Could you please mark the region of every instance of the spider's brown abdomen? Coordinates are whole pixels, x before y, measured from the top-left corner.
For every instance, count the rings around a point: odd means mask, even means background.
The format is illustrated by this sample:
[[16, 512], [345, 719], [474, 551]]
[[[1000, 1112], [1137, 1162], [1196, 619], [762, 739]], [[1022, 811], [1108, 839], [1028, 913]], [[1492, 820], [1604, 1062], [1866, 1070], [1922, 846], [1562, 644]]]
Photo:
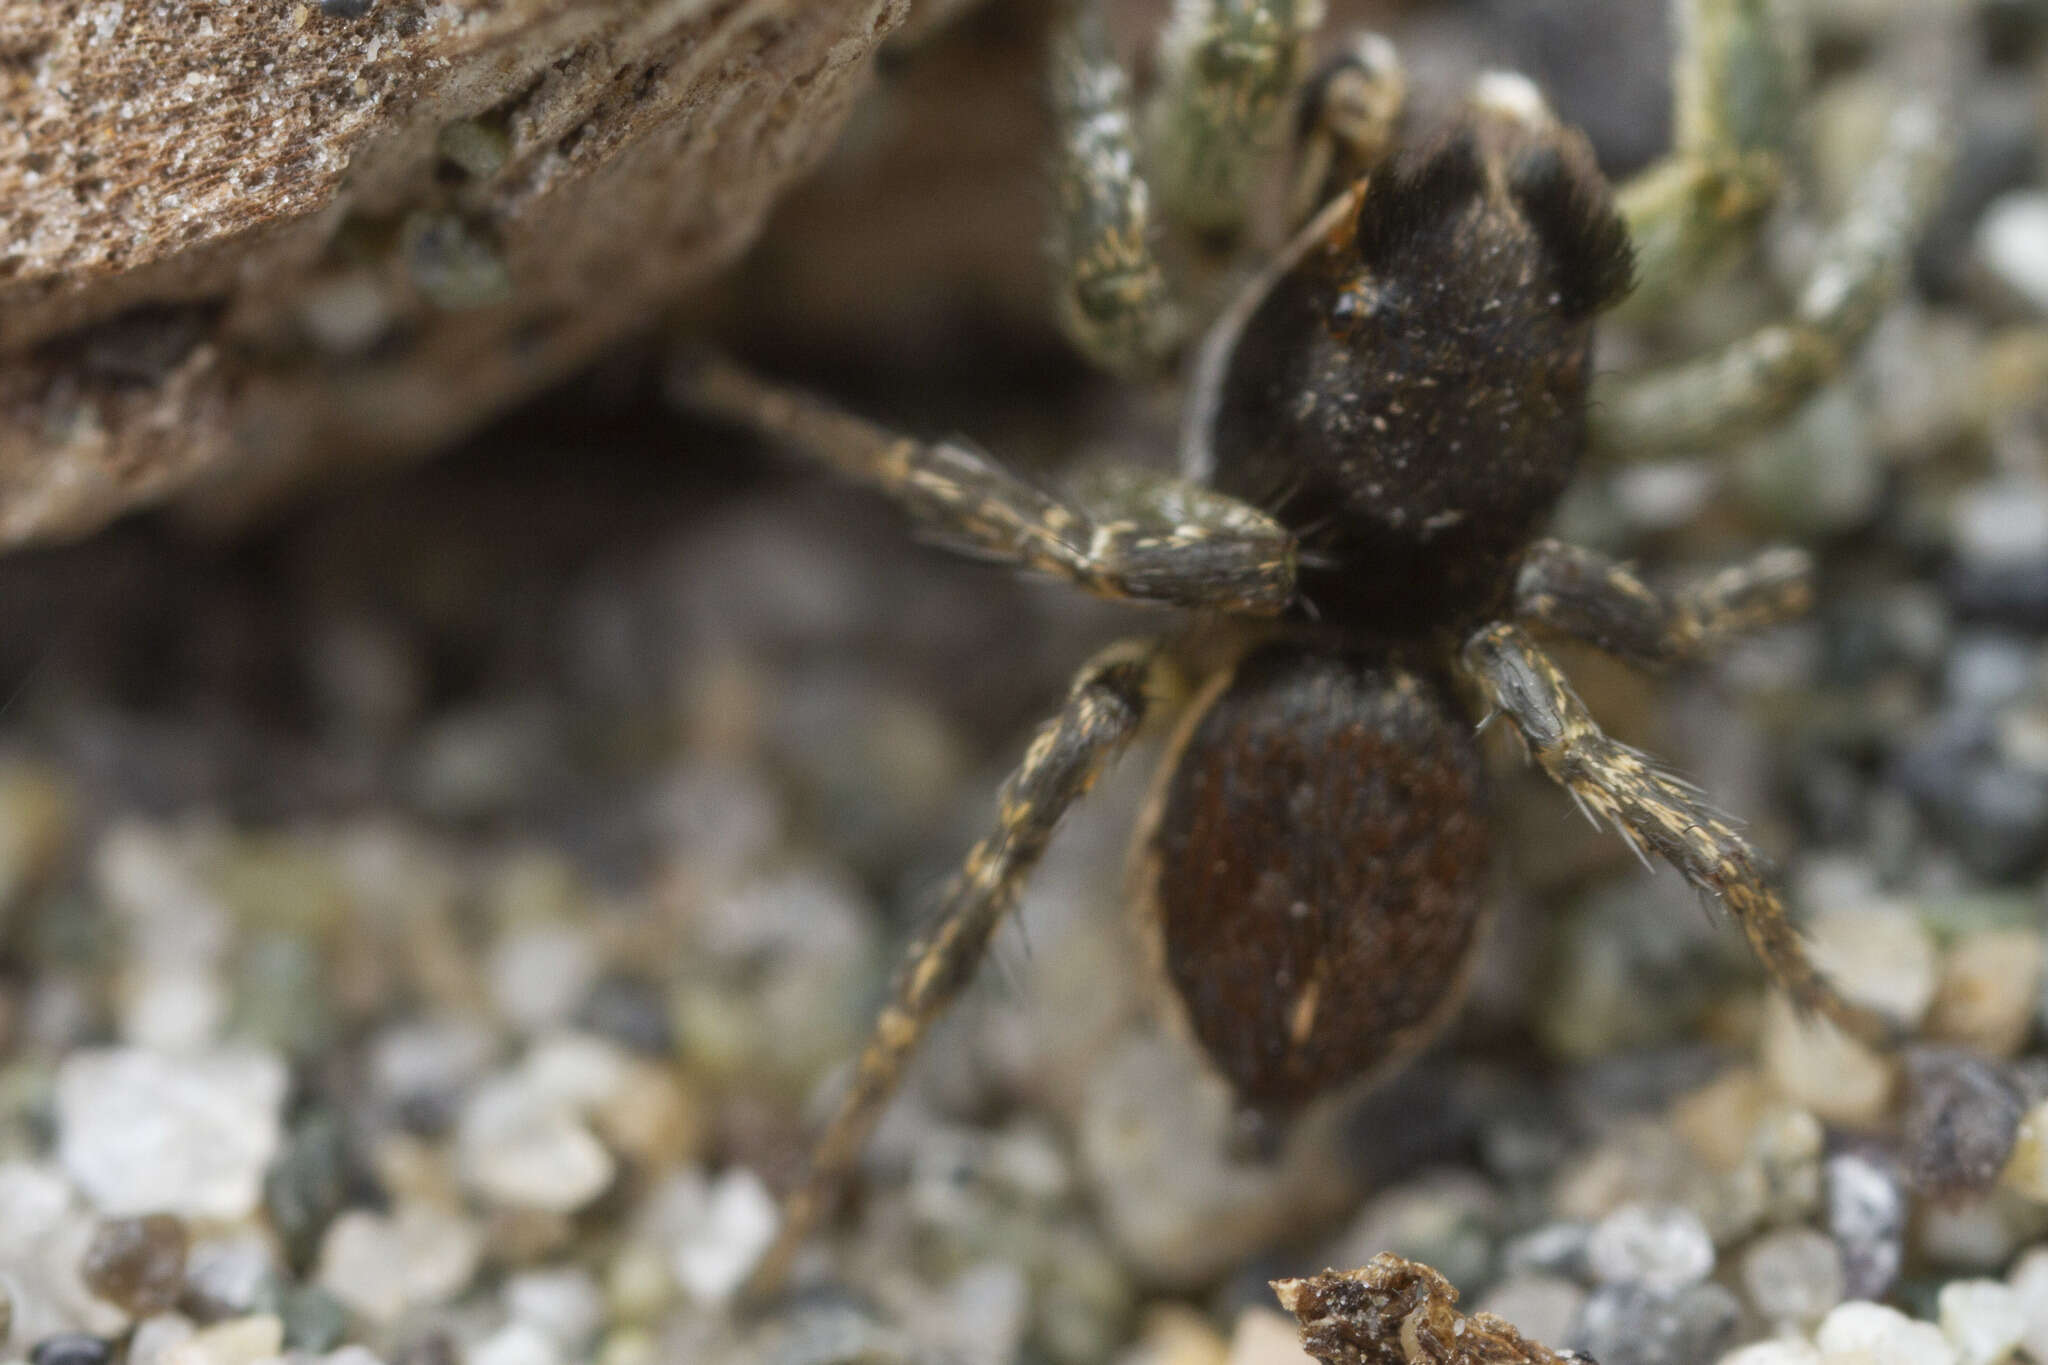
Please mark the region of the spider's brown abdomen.
[[1276, 644], [1248, 655], [1212, 702], [1191, 719], [1156, 800], [1138, 888], [1162, 938], [1164, 964], [1198, 1039], [1245, 1105], [1279, 1114], [1406, 1056], [1428, 1040], [1455, 1005], [1478, 922], [1488, 846], [1480, 760], [1467, 723], [1438, 684], [1373, 657]]

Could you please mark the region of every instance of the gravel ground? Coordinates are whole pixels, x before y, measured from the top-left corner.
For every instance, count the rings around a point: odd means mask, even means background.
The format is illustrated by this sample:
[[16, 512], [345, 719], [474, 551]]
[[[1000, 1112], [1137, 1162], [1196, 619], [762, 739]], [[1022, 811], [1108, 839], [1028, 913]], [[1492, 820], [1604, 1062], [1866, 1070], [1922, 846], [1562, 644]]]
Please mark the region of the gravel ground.
[[[1584, 651], [1561, 652], [1595, 713], [1748, 818], [1842, 988], [1908, 1026], [1909, 1045], [1886, 1057], [1804, 1024], [1764, 991], [1739, 934], [1668, 872], [1653, 876], [1503, 747], [1494, 759], [1498, 913], [1465, 1010], [1446, 1042], [1385, 1088], [1313, 1115], [1270, 1164], [1226, 1157], [1227, 1106], [1186, 1043], [1160, 1024], [1121, 906], [1123, 851], [1158, 743], [1143, 742], [1066, 826], [968, 998], [940, 1030], [868, 1151], [859, 1198], [797, 1268], [802, 1292], [763, 1317], [731, 1306], [912, 921], [991, 815], [994, 789], [1075, 665], [1134, 617], [912, 543], [890, 509], [663, 409], [658, 348], [622, 357], [409, 479], [356, 489], [229, 539], [146, 520], [0, 565], [0, 1019], [0, 1359], [46, 1365], [244, 1365], [282, 1355], [354, 1365], [905, 1361], [1275, 1365], [1304, 1359], [1266, 1281], [1396, 1253], [1425, 1262], [1529, 1337], [1616, 1365], [1988, 1365], [2048, 1357], [2048, 223], [2048, 13], [2012, 0], [1973, 6], [1989, 55], [1965, 99], [1962, 170], [1905, 299], [1849, 376], [1774, 434], [1712, 458], [1588, 474], [1562, 513], [1560, 533], [1678, 577], [1776, 540], [1808, 544], [1822, 562], [1818, 610], [1697, 667], [1647, 679]], [[842, 173], [772, 237], [716, 317], [767, 365], [929, 430], [964, 429], [1030, 468], [1073, 446], [1158, 447], [1159, 413], [1087, 379], [1036, 327], [1009, 327], [998, 298], [904, 347], [766, 335], [816, 288], [817, 262], [775, 281], [848, 188]], [[1828, 7], [1829, 83], [1810, 130], [1824, 186], [1885, 94], [1856, 71], [1861, 4]], [[1788, 218], [1766, 260], [1657, 333], [1612, 333], [1611, 354], [1649, 353], [1762, 317], [1803, 237]], [[873, 117], [885, 128], [934, 72], [1022, 41], [1000, 11], [908, 54]]]

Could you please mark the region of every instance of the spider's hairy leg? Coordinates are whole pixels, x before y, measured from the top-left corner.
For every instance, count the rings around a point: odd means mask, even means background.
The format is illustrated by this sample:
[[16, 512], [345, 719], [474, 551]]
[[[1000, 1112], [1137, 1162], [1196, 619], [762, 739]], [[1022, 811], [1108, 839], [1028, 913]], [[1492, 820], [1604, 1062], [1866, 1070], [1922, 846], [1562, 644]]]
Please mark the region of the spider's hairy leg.
[[1653, 316], [1695, 285], [1703, 269], [1725, 260], [1752, 235], [1778, 196], [1796, 98], [1803, 83], [1806, 39], [1792, 0], [1677, 0], [1670, 6], [1674, 33], [1672, 152], [1621, 188], [1616, 200], [1635, 247], [1639, 286], [1618, 308], [1622, 314]]
[[907, 947], [890, 995], [858, 1060], [854, 1076], [818, 1141], [803, 1185], [786, 1200], [778, 1235], [749, 1280], [749, 1295], [764, 1296], [779, 1287], [793, 1255], [816, 1227], [857, 1161], [866, 1138], [900, 1083], [905, 1067], [928, 1031], [972, 979], [993, 934], [1013, 907], [1063, 813], [1084, 796], [1107, 765], [1137, 733], [1147, 711], [1149, 682], [1159, 653], [1155, 642], [1117, 644], [1097, 655], [1079, 672], [1061, 712], [1040, 728], [999, 797], [997, 828], [970, 851], [960, 872], [948, 886], [933, 917]]
[[1693, 787], [1659, 769], [1647, 756], [1604, 735], [1560, 670], [1516, 624], [1496, 623], [1477, 632], [1465, 645], [1461, 663], [1495, 707], [1513, 721], [1537, 762], [1593, 813], [1610, 821], [1637, 850], [1655, 852], [1705, 892], [1717, 897], [1734, 915], [1775, 983], [1804, 1011], [1823, 1015], [1855, 1036], [1874, 1043], [1884, 1043], [1890, 1030], [1882, 1018], [1844, 1000], [1816, 971], [1770, 879], [1766, 864], [1723, 815], [1707, 804]]
[[1362, 33], [1308, 77], [1297, 100], [1295, 119], [1295, 161], [1290, 202], [1291, 220], [1299, 226], [1343, 190], [1382, 164], [1392, 153], [1408, 93], [1407, 74], [1394, 43], [1379, 33]]
[[1274, 146], [1305, 58], [1306, 40], [1322, 19], [1322, 0], [1176, 0], [1157, 49], [1161, 82], [1147, 112], [1150, 159], [1165, 208], [1178, 220], [1203, 233], [1222, 236], [1235, 232], [1244, 223], [1261, 160]]
[[1115, 497], [1101, 507], [1039, 489], [961, 441], [925, 442], [884, 429], [803, 392], [764, 382], [721, 357], [699, 354], [687, 357], [671, 378], [671, 395], [686, 407], [756, 430], [890, 496], [902, 505], [926, 535], [950, 547], [1061, 578], [1098, 595], [1253, 614], [1275, 614], [1293, 600], [1297, 552], [1292, 537], [1265, 513], [1225, 495], [1164, 475], [1132, 471], [1116, 480]]
[[1129, 80], [1111, 53], [1098, 11], [1091, 5], [1079, 5], [1062, 22], [1051, 47], [1051, 104], [1058, 131], [1052, 179], [1056, 203], [1051, 239], [1057, 319], [1071, 344], [1089, 361], [1113, 373], [1138, 374], [1157, 367], [1178, 340], [1180, 321], [1165, 274], [1155, 256], [1150, 187], [1140, 171]]
[[1802, 615], [1812, 605], [1812, 561], [1803, 550], [1779, 547], [1674, 591], [1661, 592], [1647, 585], [1631, 568], [1594, 552], [1553, 540], [1533, 543], [1518, 573], [1514, 608], [1516, 619], [1547, 628], [1648, 667], [1701, 656], [1734, 636]]
[[1601, 377], [1594, 382], [1591, 441], [1595, 449], [1617, 458], [1640, 458], [1681, 450], [1699, 450], [1768, 428], [1837, 374], [1860, 344], [1905, 278], [1910, 252], [1941, 193], [1955, 145], [1953, 108], [1959, 59], [1958, 21], [1939, 0], [1916, 12], [1896, 55], [1916, 69], [1902, 79], [1905, 94], [1889, 115], [1881, 145], [1840, 220], [1828, 228], [1789, 318], [1766, 326], [1705, 357], [1641, 375]]

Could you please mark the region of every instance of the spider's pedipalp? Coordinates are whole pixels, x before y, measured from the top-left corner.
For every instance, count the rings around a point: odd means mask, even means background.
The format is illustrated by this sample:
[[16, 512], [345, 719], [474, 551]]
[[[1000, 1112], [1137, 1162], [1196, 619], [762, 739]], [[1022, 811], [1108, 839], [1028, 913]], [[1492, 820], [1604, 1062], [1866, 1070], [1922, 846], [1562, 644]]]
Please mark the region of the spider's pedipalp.
[[952, 548], [1055, 576], [1101, 596], [1267, 615], [1282, 611], [1294, 600], [1295, 540], [1269, 516], [1227, 495], [1175, 478], [1133, 468], [1103, 482], [1094, 500], [1060, 496], [1035, 487], [962, 441], [925, 442], [884, 429], [803, 392], [766, 383], [719, 357], [697, 355], [679, 369], [671, 386], [677, 402], [790, 445], [899, 502], [929, 537]]
[[992, 937], [1014, 905], [1064, 813], [1084, 796], [1107, 765], [1133, 738], [1145, 717], [1156, 646], [1150, 642], [1126, 642], [1102, 651], [1079, 672], [1060, 713], [1040, 728], [999, 797], [997, 828], [970, 851], [961, 870], [947, 887], [932, 918], [907, 946], [887, 1001], [856, 1064], [855, 1074], [817, 1143], [803, 1185], [786, 1199], [778, 1234], [749, 1279], [749, 1294], [757, 1297], [775, 1292], [788, 1271], [791, 1258], [817, 1225], [857, 1161], [866, 1138], [899, 1085], [904, 1068], [931, 1027], [972, 979]]
[[1295, 160], [1289, 217], [1298, 225], [1352, 184], [1382, 165], [1394, 151], [1397, 132], [1406, 108], [1409, 81], [1395, 45], [1381, 33], [1364, 33], [1311, 74], [1302, 86], [1295, 114]]
[[1674, 592], [1660, 592], [1647, 585], [1629, 567], [1582, 548], [1547, 539], [1533, 543], [1518, 572], [1515, 618], [1556, 631], [1647, 667], [1700, 656], [1732, 636], [1788, 620], [1806, 611], [1812, 602], [1812, 559], [1801, 550], [1775, 549]]
[[1775, 983], [1802, 1009], [1819, 1014], [1866, 1041], [1883, 1041], [1889, 1030], [1880, 1018], [1844, 1000], [1816, 971], [1771, 881], [1767, 865], [1724, 815], [1705, 803], [1695, 788], [1667, 774], [1645, 755], [1604, 735], [1558, 667], [1516, 625], [1501, 623], [1486, 627], [1468, 640], [1461, 655], [1464, 667], [1494, 705], [1505, 711], [1521, 730], [1544, 770], [1632, 841], [1650, 849], [1703, 890], [1718, 898], [1735, 917]]

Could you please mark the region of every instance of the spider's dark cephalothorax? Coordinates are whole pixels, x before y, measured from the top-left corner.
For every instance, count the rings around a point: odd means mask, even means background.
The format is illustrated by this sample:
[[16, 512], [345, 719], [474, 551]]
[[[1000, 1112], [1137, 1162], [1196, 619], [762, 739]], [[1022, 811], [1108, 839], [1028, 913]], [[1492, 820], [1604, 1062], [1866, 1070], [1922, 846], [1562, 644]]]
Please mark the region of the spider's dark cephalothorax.
[[1515, 565], [1571, 479], [1584, 446], [1593, 315], [1627, 291], [1632, 266], [1627, 234], [1581, 133], [1477, 104], [1448, 136], [1411, 162], [1397, 161], [1336, 202], [1295, 245], [1295, 257], [1237, 330], [1218, 339], [1227, 349], [1210, 427], [1202, 439], [1211, 485], [1266, 510], [1300, 538], [1305, 564], [1298, 580], [1303, 599], [1327, 621], [1385, 635], [1438, 631], [1496, 616], [1508, 605]]
[[[1062, 815], [1138, 732], [1159, 695], [1158, 670], [1190, 664], [1203, 679], [1173, 730], [1133, 854], [1134, 888], [1182, 1023], [1233, 1093], [1254, 1142], [1323, 1094], [1384, 1073], [1429, 1041], [1456, 1009], [1478, 935], [1489, 836], [1471, 697], [1510, 723], [1536, 762], [1589, 813], [1726, 905], [1778, 987], [1804, 1009], [1870, 1039], [1884, 1023], [1840, 998], [1813, 970], [1760, 857], [1698, 791], [1604, 734], [1526, 626], [1572, 636], [1644, 665], [1668, 664], [1803, 609], [1810, 596], [1806, 556], [1777, 550], [1680, 592], [1661, 592], [1602, 556], [1538, 537], [1585, 451], [1755, 427], [1817, 385], [1869, 327], [1938, 184], [1947, 137], [1939, 82], [1900, 104], [1861, 195], [1825, 239], [1795, 314], [1705, 359], [1622, 381], [1591, 375], [1592, 323], [1640, 274], [1653, 299], [1756, 224], [1778, 178], [1780, 118], [1740, 105], [1759, 91], [1790, 92], [1788, 15], [1750, 0], [1674, 0], [1679, 23], [1678, 143], [1668, 160], [1611, 194], [1582, 135], [1558, 122], [1520, 77], [1487, 75], [1449, 129], [1414, 153], [1396, 150], [1406, 83], [1390, 43], [1367, 37], [1310, 80], [1296, 124], [1295, 236], [1218, 311], [1188, 366], [1181, 477], [1122, 467], [1066, 493], [1031, 486], [964, 442], [919, 442], [701, 355], [677, 373], [682, 400], [775, 437], [891, 494], [938, 539], [1108, 595], [1198, 610], [1203, 625], [1183, 635], [1120, 644], [1088, 662], [1002, 792], [994, 831], [973, 848], [905, 962], [754, 1285], [772, 1287], [825, 1211], [925, 1033], [965, 986]], [[1085, 6], [1054, 45], [1060, 320], [1079, 350], [1108, 370], [1143, 375], [1174, 355], [1190, 314], [1160, 262], [1129, 85]], [[1210, 248], [1243, 222], [1236, 205], [1301, 68], [1314, 6], [1302, 0], [1179, 0], [1162, 40], [1161, 81], [1144, 118], [1166, 206]]]

